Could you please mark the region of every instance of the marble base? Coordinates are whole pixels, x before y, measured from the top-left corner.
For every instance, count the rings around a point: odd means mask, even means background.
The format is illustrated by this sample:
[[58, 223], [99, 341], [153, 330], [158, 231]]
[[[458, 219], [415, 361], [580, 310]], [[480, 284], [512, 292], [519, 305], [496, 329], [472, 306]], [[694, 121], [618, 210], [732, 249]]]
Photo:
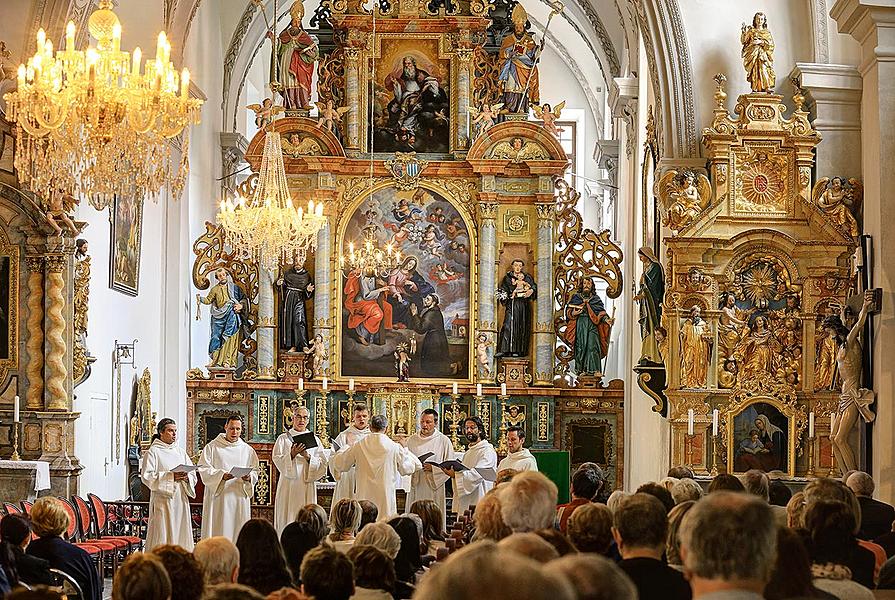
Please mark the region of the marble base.
[[531, 384], [533, 380], [531, 372], [531, 361], [526, 358], [515, 358], [503, 357], [498, 359], [498, 367], [497, 382], [506, 384], [507, 388], [525, 388]]

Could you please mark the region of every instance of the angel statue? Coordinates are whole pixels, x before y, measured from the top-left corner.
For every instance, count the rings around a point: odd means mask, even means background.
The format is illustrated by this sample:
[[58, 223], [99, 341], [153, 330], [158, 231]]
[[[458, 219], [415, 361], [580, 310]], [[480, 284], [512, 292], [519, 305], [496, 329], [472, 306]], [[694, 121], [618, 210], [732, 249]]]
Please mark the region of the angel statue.
[[747, 78], [751, 86], [752, 92], [761, 92], [772, 93], [776, 80], [776, 76], [773, 66], [773, 60], [774, 42], [767, 25], [767, 19], [765, 13], [757, 12], [753, 18], [752, 26], [748, 26], [744, 23], [741, 30], [742, 56]]
[[63, 229], [57, 221], [61, 221], [67, 230], [73, 235], [77, 234], [79, 230], [69, 215], [74, 212], [75, 207], [80, 203], [73, 197], [59, 190], [56, 194], [51, 194], [46, 204], [46, 211], [45, 213], [47, 220], [58, 236], [63, 236]]
[[492, 104], [484, 103], [480, 110], [473, 106], [468, 106], [468, 111], [473, 117], [470, 125], [477, 129], [474, 137], [480, 136], [494, 125], [500, 111], [504, 105], [503, 103]]
[[835, 177], [831, 178], [824, 177], [819, 180], [812, 191], [813, 202], [841, 229], [849, 233], [852, 238], [858, 237], [859, 229], [857, 221], [854, 215], [858, 210], [863, 194], [863, 186], [859, 181], [853, 178], [847, 180], [847, 185], [843, 177]]
[[567, 102], [563, 101], [551, 109], [550, 103], [545, 103], [541, 106], [533, 105], [532, 109], [536, 117], [542, 120], [544, 128], [553, 135], [558, 138], [563, 130], [556, 125], [556, 122], [560, 117], [561, 112]]
[[342, 116], [350, 110], [349, 106], [335, 108], [331, 98], [326, 103], [320, 102], [315, 103], [319, 112], [318, 127], [322, 127], [335, 134], [341, 140], [339, 124], [341, 124]]
[[685, 170], [681, 172], [670, 170], [661, 176], [656, 186], [656, 194], [665, 210], [663, 225], [675, 230], [681, 230], [693, 222], [710, 204], [712, 195], [712, 188], [706, 176], [702, 174], [698, 174], [691, 170]]
[[498, 143], [488, 154], [487, 158], [502, 159], [507, 159], [517, 163], [527, 160], [544, 160], [550, 157], [541, 146], [535, 143], [525, 142], [522, 138], [516, 137], [509, 142], [503, 141]]
[[265, 98], [262, 102], [249, 105], [246, 108], [253, 111], [255, 115], [255, 125], [259, 130], [266, 129], [268, 125], [272, 122], [276, 115], [285, 111], [283, 107], [278, 105], [274, 105], [272, 98]]

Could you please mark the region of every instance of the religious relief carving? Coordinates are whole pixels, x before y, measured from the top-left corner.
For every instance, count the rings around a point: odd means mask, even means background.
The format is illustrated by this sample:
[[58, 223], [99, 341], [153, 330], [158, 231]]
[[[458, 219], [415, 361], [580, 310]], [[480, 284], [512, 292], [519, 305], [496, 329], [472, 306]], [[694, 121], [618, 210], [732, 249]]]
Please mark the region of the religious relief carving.
[[763, 146], [755, 145], [735, 150], [734, 155], [738, 163], [735, 181], [734, 206], [736, 211], [755, 213], [785, 212], [788, 208], [789, 194], [789, 173], [792, 162], [790, 154], [775, 151], [771, 145]]
[[837, 176], [832, 178], [824, 177], [818, 180], [812, 192], [812, 201], [839, 229], [856, 239], [861, 231], [856, 217], [860, 214], [861, 205], [863, 198], [863, 186], [857, 179], [851, 178], [847, 179]]
[[323, 155], [327, 153], [317, 140], [309, 136], [302, 136], [297, 133], [291, 133], [285, 135], [282, 141], [283, 154], [292, 158], [298, 158], [303, 156]]
[[518, 163], [529, 160], [550, 160], [550, 153], [540, 143], [518, 137], [514, 137], [511, 141], [501, 141], [496, 144], [485, 153], [485, 159], [500, 159], [509, 160], [514, 163]]
[[655, 186], [655, 193], [659, 200], [663, 209], [663, 225], [675, 230], [679, 230], [684, 228], [695, 220], [711, 203], [712, 195], [712, 188], [706, 176], [691, 170], [680, 171], [670, 170], [660, 177]]

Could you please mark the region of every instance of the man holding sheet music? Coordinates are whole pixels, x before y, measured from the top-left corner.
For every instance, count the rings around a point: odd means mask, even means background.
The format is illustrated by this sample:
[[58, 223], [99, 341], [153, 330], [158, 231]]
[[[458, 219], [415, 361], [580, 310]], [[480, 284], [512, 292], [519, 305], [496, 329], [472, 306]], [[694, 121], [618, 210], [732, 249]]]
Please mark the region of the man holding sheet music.
[[292, 428], [279, 436], [272, 451], [272, 460], [280, 474], [275, 501], [274, 525], [279, 536], [288, 524], [294, 521], [299, 511], [305, 504], [317, 504], [316, 481], [326, 474], [327, 460], [319, 438], [312, 432], [308, 431], [310, 416], [308, 408], [302, 406], [293, 412]]
[[432, 462], [439, 463], [449, 460], [453, 457], [453, 449], [450, 439], [438, 430], [438, 412], [433, 409], [424, 409], [421, 415], [418, 432], [408, 438], [407, 447], [422, 463], [422, 470], [414, 472], [411, 478], [406, 501], [406, 509], [409, 510], [413, 503], [418, 500], [433, 500], [441, 509], [443, 516], [446, 520], [446, 503], [445, 484], [448, 478], [438, 467], [433, 467]]
[[153, 435], [152, 442], [142, 459], [141, 471], [140, 475], [143, 482], [151, 491], [145, 549], [149, 551], [158, 546], [166, 544], [178, 545], [191, 552], [194, 546], [189, 505], [189, 498], [195, 498], [196, 468], [184, 450], [176, 445], [177, 428], [175, 422], [169, 418], [164, 418], [157, 424], [157, 433]]
[[497, 455], [492, 445], [488, 440], [484, 425], [480, 418], [476, 416], [470, 416], [464, 420], [464, 431], [469, 444], [460, 465], [440, 465], [441, 469], [445, 475], [454, 479], [454, 506], [458, 515], [462, 515], [465, 510], [471, 506], [476, 505], [493, 486], [496, 477]]
[[202, 520], [202, 537], [223, 536], [235, 541], [242, 526], [251, 516], [250, 503], [254, 486], [257, 482], [259, 462], [255, 450], [240, 437], [242, 430], [242, 418], [239, 414], [229, 417], [225, 425], [225, 431], [205, 446], [198, 464], [202, 480], [205, 485]]

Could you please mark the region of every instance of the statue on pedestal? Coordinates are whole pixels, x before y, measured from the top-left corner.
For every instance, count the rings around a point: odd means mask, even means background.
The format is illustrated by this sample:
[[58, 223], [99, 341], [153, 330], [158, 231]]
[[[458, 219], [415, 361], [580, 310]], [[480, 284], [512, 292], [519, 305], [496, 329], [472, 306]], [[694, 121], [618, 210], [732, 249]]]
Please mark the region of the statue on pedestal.
[[[236, 369], [238, 360], [238, 353], [242, 337], [242, 326], [243, 320], [242, 311], [244, 307], [245, 295], [239, 287], [233, 283], [228, 272], [224, 268], [220, 268], [215, 271], [215, 276], [218, 282], [204, 298], [196, 294], [197, 303], [211, 305], [211, 328], [208, 352], [211, 360], [207, 366], [211, 368]], [[199, 314], [197, 309], [197, 319]]]
[[498, 338], [497, 357], [527, 357], [529, 348], [529, 343], [532, 331], [532, 302], [537, 296], [537, 286], [531, 275], [524, 272], [524, 261], [517, 259], [511, 262], [511, 270], [506, 273], [497, 291], [498, 300], [506, 307], [504, 319]]
[[575, 369], [577, 375], [602, 375], [602, 364], [608, 350], [611, 327], [615, 320], [606, 313], [603, 302], [595, 291], [595, 285], [592, 277], [581, 278], [578, 290], [572, 297], [568, 305], [568, 324], [563, 334], [563, 338], [574, 351], [575, 357]]
[[506, 110], [511, 113], [528, 113], [529, 104], [539, 104], [539, 77], [536, 63], [539, 52], [539, 45], [535, 42], [531, 34], [525, 30], [529, 16], [520, 2], [512, 11], [513, 32], [504, 37], [499, 50], [500, 72], [498, 78], [503, 90], [502, 101]]
[[272, 83], [279, 84], [284, 106], [287, 110], [307, 109], [311, 107], [312, 83], [315, 63], [319, 57], [319, 49], [317, 41], [302, 28], [302, 21], [305, 11], [301, 0], [296, 0], [290, 9], [291, 20], [289, 26], [279, 34], [275, 62], [272, 66]]
[[693, 306], [690, 310], [690, 315], [683, 325], [681, 335], [681, 387], [700, 389], [706, 387], [713, 340], [710, 324], [701, 317], [701, 307]]
[[773, 60], [774, 42], [767, 25], [767, 19], [765, 13], [757, 12], [753, 18], [752, 26], [747, 26], [744, 22], [741, 32], [742, 56], [747, 79], [751, 86], [752, 92], [759, 92], [772, 93], [776, 80], [776, 76], [773, 66]]
[[303, 351], [307, 353], [309, 349], [310, 339], [308, 325], [306, 303], [314, 294], [314, 284], [310, 274], [303, 265], [297, 264], [290, 269], [276, 282], [281, 291], [280, 340], [280, 346], [290, 352]]
[[633, 297], [640, 305], [639, 321], [641, 329], [642, 344], [640, 362], [663, 363], [662, 358], [655, 335], [656, 330], [661, 326], [662, 306], [665, 293], [665, 284], [664, 271], [661, 264], [653, 251], [648, 247], [641, 247], [638, 251], [638, 256], [643, 264], [643, 273], [640, 279], [638, 293]]

